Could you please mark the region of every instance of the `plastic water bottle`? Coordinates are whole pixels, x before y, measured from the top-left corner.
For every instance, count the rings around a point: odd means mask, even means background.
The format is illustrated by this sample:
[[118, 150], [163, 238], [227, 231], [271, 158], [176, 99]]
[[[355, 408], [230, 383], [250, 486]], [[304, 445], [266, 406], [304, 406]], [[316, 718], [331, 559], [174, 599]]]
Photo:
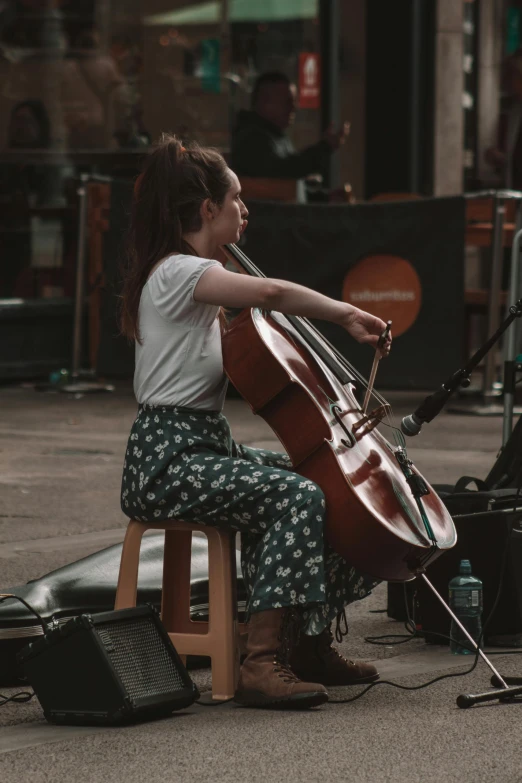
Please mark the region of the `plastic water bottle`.
[[[478, 642], [482, 630], [481, 619], [483, 604], [483, 586], [481, 580], [472, 575], [470, 560], [462, 559], [460, 565], [460, 573], [449, 582], [449, 604], [451, 609], [474, 640]], [[450, 634], [451, 638], [450, 647], [451, 653], [463, 655], [476, 653], [470, 642], [452, 618]], [[463, 648], [462, 644], [470, 649]]]
[[69, 370], [63, 367], [62, 369], [51, 372], [49, 376], [49, 384], [53, 386], [59, 387], [64, 385], [69, 382], [70, 378]]

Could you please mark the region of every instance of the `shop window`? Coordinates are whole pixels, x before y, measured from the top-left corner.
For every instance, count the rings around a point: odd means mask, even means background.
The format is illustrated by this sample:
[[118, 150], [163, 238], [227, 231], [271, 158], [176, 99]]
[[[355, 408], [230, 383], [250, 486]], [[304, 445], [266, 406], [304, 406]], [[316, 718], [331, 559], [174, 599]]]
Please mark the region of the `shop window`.
[[[92, 173], [120, 177], [136, 177], [144, 151], [162, 131], [171, 131], [228, 153], [231, 132], [239, 111], [249, 107], [251, 89], [256, 76], [266, 70], [281, 70], [297, 84], [300, 53], [319, 51], [318, 0], [169, 0], [13, 0], [0, 7], [0, 298], [60, 298], [73, 296], [76, 252], [76, 192], [80, 173]], [[318, 140], [321, 112], [316, 108], [299, 109], [291, 134], [298, 149]]]

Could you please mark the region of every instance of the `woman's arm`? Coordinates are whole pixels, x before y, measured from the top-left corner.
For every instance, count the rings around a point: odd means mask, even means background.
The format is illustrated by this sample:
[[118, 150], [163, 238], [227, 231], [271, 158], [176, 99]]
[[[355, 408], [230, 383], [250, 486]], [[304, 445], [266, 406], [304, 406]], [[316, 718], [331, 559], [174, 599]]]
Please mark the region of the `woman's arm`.
[[[237, 308], [256, 307], [288, 314], [331, 321], [343, 327], [358, 341], [375, 345], [386, 324], [380, 319], [347, 303], [332, 299], [311, 289], [288, 281], [269, 278], [258, 278], [227, 271], [214, 265], [203, 273], [194, 290], [194, 299], [199, 302], [226, 307]], [[390, 339], [385, 352], [389, 351]]]

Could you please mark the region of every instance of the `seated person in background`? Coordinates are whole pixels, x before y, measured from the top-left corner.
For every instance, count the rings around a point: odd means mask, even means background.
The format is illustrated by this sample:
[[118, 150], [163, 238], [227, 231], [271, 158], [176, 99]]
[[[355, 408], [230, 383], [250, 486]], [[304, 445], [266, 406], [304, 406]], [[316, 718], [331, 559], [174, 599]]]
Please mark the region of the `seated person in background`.
[[315, 173], [322, 173], [329, 156], [334, 151], [344, 142], [349, 132], [349, 123], [344, 123], [340, 130], [336, 132], [331, 127], [324, 133], [320, 141], [300, 152], [296, 152], [286, 130], [292, 122], [295, 115], [295, 99], [293, 90], [289, 80], [282, 72], [268, 72], [259, 76], [254, 86], [252, 94], [252, 111], [239, 111], [237, 124], [232, 136], [230, 166], [239, 176], [299, 179]]

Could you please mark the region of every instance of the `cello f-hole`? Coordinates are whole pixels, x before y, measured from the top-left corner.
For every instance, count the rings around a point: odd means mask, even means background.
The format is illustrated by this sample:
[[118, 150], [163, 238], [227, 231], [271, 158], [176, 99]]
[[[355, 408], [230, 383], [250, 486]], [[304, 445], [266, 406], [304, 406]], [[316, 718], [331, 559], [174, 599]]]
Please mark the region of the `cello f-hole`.
[[332, 405], [331, 410], [336, 420], [340, 425], [347, 437], [347, 440], [343, 438], [340, 442], [347, 448], [351, 448], [357, 444], [357, 441], [354, 435], [346, 426], [341, 417], [342, 409], [337, 405]]

